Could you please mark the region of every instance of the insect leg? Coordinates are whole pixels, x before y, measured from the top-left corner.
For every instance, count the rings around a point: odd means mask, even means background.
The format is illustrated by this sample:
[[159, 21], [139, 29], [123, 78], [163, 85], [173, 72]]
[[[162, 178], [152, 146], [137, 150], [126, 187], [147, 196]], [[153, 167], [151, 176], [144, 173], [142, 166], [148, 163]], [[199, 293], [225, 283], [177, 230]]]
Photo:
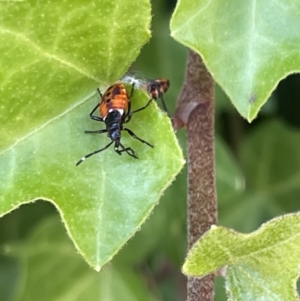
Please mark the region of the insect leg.
[[136, 139], [143, 143], [148, 145], [148, 146], [153, 148], [154, 146], [146, 141], [138, 137], [133, 133], [135, 132], [133, 132], [129, 129], [124, 127], [123, 130], [127, 131], [130, 135], [131, 136]]
[[99, 134], [107, 132], [107, 129], [103, 129], [101, 130], [96, 130], [90, 131], [88, 130], [84, 132], [87, 133], [89, 134], [92, 133], [99, 133]]
[[115, 146], [115, 152], [116, 152], [120, 155], [122, 155], [122, 152], [126, 152], [129, 156], [136, 158], [134, 159], [138, 159], [138, 158], [135, 153], [133, 149], [130, 147], [125, 148], [124, 145], [123, 146], [120, 142], [118, 145], [123, 149], [121, 150], [119, 150], [118, 147]]
[[[103, 118], [102, 118], [98, 116], [93, 115], [96, 110], [97, 110], [100, 105], [100, 101], [94, 108], [89, 115], [91, 119], [98, 121], [99, 121], [103, 122], [104, 121]], [[100, 90], [100, 88], [97, 88], [97, 90], [101, 98], [101, 100], [103, 96]]]
[[129, 110], [127, 116], [126, 115], [126, 120], [123, 122], [125, 123], [129, 122], [133, 114], [137, 112], [141, 111], [145, 109], [149, 106], [153, 99], [152, 97], [147, 103], [146, 105], [136, 110], [131, 112]]
[[76, 166], [80, 165], [83, 161], [92, 156], [98, 153], [107, 149], [114, 141], [111, 141], [110, 143], [105, 146], [105, 147], [95, 151], [86, 155], [79, 160], [76, 164]]
[[131, 87], [131, 91], [129, 96], [128, 97], [128, 107], [126, 115], [126, 119], [125, 119], [124, 123], [128, 122], [131, 118], [131, 99], [133, 95], [135, 83], [132, 83]]
[[89, 115], [91, 119], [98, 121], [99, 121], [103, 122], [103, 118], [102, 118], [98, 116], [93, 115], [93, 114], [97, 109], [99, 107], [100, 103], [98, 103], [94, 108]]
[[97, 90], [102, 100], [103, 96], [101, 92], [100, 89], [100, 88], [97, 88]]
[[133, 96], [135, 83], [133, 82], [131, 86], [131, 91], [129, 96], [130, 100], [132, 96]]
[[170, 115], [166, 106], [163, 96], [163, 94], [161, 94], [159, 98], [160, 98], [164, 109], [168, 116], [170, 116]]

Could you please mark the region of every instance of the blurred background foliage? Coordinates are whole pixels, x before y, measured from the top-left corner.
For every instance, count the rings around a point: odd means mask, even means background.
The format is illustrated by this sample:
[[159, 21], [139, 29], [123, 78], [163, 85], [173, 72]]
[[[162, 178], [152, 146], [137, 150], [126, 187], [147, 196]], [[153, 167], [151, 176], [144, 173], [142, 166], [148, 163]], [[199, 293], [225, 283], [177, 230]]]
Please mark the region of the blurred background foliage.
[[[185, 300], [186, 288], [186, 281], [180, 270], [186, 256], [186, 219], [187, 173], [186, 167], [161, 198], [160, 203], [138, 233], [134, 236], [114, 259], [98, 273], [90, 269], [76, 251], [59, 220], [57, 211], [50, 203], [39, 201], [33, 204], [23, 206], [0, 219], [0, 301], [25, 300], [100, 300], [170, 300], [174, 301]], [[216, 125], [216, 154], [217, 184], [219, 211], [219, 224], [243, 232], [253, 231], [266, 221], [276, 216], [299, 210], [298, 200], [300, 191], [300, 75], [292, 75], [281, 82], [254, 122], [250, 125], [240, 117], [222, 90], [216, 85], [215, 121]], [[177, 43], [169, 36], [169, 21], [176, 1], [153, 0], [152, 40], [142, 49], [141, 54], [128, 72], [134, 76], [150, 78], [165, 77], [170, 79], [171, 86], [165, 97], [170, 111], [174, 112], [176, 102], [184, 79], [185, 67], [188, 50]], [[226, 300], [222, 278], [216, 277], [216, 301]], [[186, 150], [186, 138], [184, 130], [178, 130], [177, 135], [185, 153]]]

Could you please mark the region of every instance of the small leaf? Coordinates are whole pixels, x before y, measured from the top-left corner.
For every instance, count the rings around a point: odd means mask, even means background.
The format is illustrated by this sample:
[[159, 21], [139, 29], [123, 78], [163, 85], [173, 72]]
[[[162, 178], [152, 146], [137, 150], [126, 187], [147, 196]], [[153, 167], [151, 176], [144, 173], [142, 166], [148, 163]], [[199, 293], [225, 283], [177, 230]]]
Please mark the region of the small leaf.
[[300, 238], [300, 214], [290, 214], [273, 220], [265, 224], [258, 230], [250, 234], [241, 234], [225, 228], [213, 226], [195, 245], [189, 253], [183, 268], [184, 273], [190, 276], [194, 276], [201, 277], [205, 275], [218, 270], [227, 266], [226, 275], [226, 285], [227, 289], [230, 293], [230, 300], [241, 300], [245, 301], [260, 300], [298, 300], [296, 289], [296, 282], [299, 272], [299, 260], [300, 252], [299, 248]]
[[251, 121], [255, 118], [259, 110], [266, 101], [281, 79], [292, 73], [299, 71], [300, 61], [299, 45], [300, 41], [299, 21], [300, 7], [298, 1], [288, 0], [283, 2], [273, 1], [245, 1], [233, 0], [228, 2], [218, 0], [206, 1], [179, 0], [171, 21], [171, 35], [179, 42], [189, 47], [201, 55], [207, 68], [215, 80], [224, 90], [241, 115]]

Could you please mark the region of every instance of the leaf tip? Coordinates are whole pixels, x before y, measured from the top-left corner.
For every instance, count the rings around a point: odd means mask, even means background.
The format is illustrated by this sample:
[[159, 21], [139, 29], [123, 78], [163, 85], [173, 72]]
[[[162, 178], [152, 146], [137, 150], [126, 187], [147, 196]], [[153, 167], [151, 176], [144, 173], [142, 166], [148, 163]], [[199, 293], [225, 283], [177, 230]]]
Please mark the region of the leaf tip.
[[187, 260], [182, 267], [182, 273], [186, 275], [188, 275], [188, 269]]
[[100, 272], [101, 268], [101, 266], [97, 265], [96, 267], [95, 265], [95, 270], [96, 272]]

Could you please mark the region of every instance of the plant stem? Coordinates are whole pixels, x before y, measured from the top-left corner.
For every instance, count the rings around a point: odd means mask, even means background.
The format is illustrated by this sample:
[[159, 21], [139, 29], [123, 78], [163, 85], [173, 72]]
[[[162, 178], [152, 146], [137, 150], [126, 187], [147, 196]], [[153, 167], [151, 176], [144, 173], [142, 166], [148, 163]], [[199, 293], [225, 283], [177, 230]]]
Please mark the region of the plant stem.
[[[194, 244], [211, 226], [217, 222], [217, 210], [215, 184], [214, 147], [214, 96], [213, 81], [199, 55], [190, 50], [187, 66], [186, 76], [184, 85], [178, 101], [178, 105], [173, 119], [175, 128], [186, 126], [188, 138], [188, 248], [190, 249]], [[214, 275], [209, 275], [203, 278], [189, 277], [187, 285], [187, 301], [209, 301], [213, 300], [214, 294]]]

